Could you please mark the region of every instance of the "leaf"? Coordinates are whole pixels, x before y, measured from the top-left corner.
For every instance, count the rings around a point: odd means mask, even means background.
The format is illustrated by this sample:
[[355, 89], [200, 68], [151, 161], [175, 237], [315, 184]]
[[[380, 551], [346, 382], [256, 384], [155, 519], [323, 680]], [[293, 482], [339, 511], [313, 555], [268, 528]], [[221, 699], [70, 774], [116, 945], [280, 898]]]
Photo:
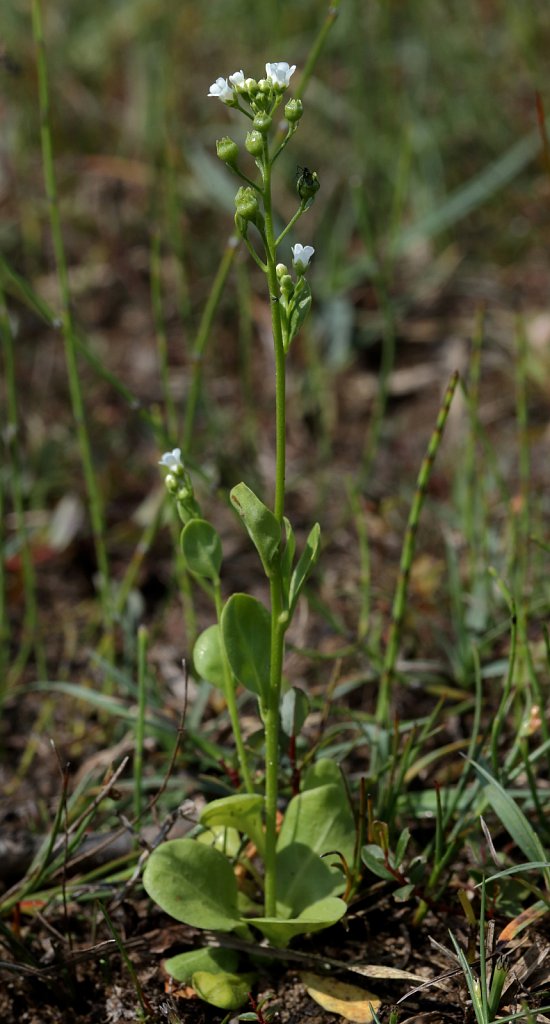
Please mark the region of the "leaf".
[[192, 985], [201, 999], [218, 1008], [227, 1010], [236, 1009], [245, 1003], [256, 978], [253, 973], [239, 975], [225, 972], [212, 973], [207, 971], [197, 971], [192, 978]]
[[381, 1007], [381, 1000], [376, 996], [362, 988], [339, 981], [330, 976], [319, 976], [309, 972], [301, 972], [300, 977], [310, 997], [327, 1011], [359, 1024], [370, 1024], [374, 1019], [372, 1011], [376, 1012]]
[[246, 594], [234, 594], [225, 605], [221, 618], [221, 624], [223, 640], [230, 667], [238, 681], [246, 688], [259, 696], [266, 704], [268, 692], [270, 673], [271, 618], [268, 611], [260, 601]]
[[549, 909], [548, 905], [545, 901], [540, 900], [524, 911], [521, 912], [518, 916], [508, 923], [498, 936], [497, 942], [507, 943], [515, 939], [526, 927], [530, 927], [533, 923], [549, 913]]
[[285, 693], [282, 701], [280, 714], [281, 718], [281, 727], [284, 734], [289, 737], [295, 737], [300, 731], [310, 710], [310, 703], [306, 693], [301, 689], [297, 687], [292, 687]]
[[197, 843], [189, 837], [167, 841], [153, 851], [147, 861], [143, 876], [143, 884], [148, 895], [165, 911], [177, 920], [194, 927], [231, 931], [241, 924], [237, 903], [237, 884], [231, 865], [225, 856], [215, 849]]
[[174, 956], [163, 961], [163, 965], [167, 972], [180, 983], [186, 984], [190, 983], [194, 973], [198, 971], [208, 971], [215, 974], [217, 971], [234, 972], [238, 964], [238, 953], [233, 950], [211, 947], [207, 947], [188, 951]]
[[260, 795], [246, 793], [233, 795], [213, 801], [206, 806], [201, 814], [200, 819], [201, 824], [207, 827], [220, 825], [233, 828], [248, 835], [262, 855], [264, 846], [264, 835], [262, 821], [262, 815], [264, 804], [264, 798]]
[[393, 900], [397, 903], [403, 903], [410, 899], [415, 890], [415, 883], [409, 883], [404, 885], [393, 891], [392, 896]]
[[343, 917], [347, 910], [347, 904], [341, 899], [334, 897], [326, 897], [306, 907], [302, 913], [293, 918], [251, 918], [248, 923], [258, 929], [273, 946], [284, 949], [295, 935], [314, 933], [330, 927]]
[[287, 350], [303, 323], [311, 307], [312, 301], [311, 291], [308, 283], [305, 277], [301, 277], [296, 287], [292, 301], [292, 307], [289, 319]]
[[[531, 862], [549, 860], [537, 834], [517, 804], [501, 785], [496, 781], [486, 769], [476, 762], [472, 761], [475, 771], [487, 783], [484, 787], [484, 793], [496, 814], [519, 848]], [[547, 886], [550, 886], [550, 873], [548, 869], [543, 872]]]
[[394, 864], [396, 868], [400, 868], [410, 839], [410, 830], [406, 826], [400, 834], [397, 842], [395, 851]]
[[27, 305], [34, 313], [51, 327], [60, 327], [59, 321], [55, 313], [26, 280], [14, 271], [2, 255], [0, 255], [0, 281], [5, 289]]
[[[220, 627], [215, 623], [202, 632], [197, 639], [193, 651], [193, 661], [196, 671], [201, 678], [225, 691], [226, 677], [224, 663], [224, 655]], [[229, 675], [229, 666], [227, 670]]]
[[297, 917], [308, 906], [329, 895], [338, 895], [345, 887], [345, 879], [340, 869], [321, 859], [323, 854], [338, 851], [350, 865], [353, 861], [355, 838], [355, 822], [343, 782], [324, 786], [301, 793], [290, 801], [281, 828], [277, 844], [277, 871], [280, 906], [279, 913], [283, 914], [286, 907], [288, 916]]
[[277, 915], [284, 919], [297, 918], [307, 913], [310, 907], [329, 897], [339, 895], [345, 887], [345, 878], [339, 866], [335, 870], [331, 865], [331, 858], [324, 859], [303, 842], [292, 842], [276, 854], [276, 866], [278, 886]]
[[341, 770], [336, 761], [328, 758], [320, 758], [309, 766], [304, 774], [302, 781], [302, 792], [309, 790], [318, 788], [323, 785], [334, 784], [339, 786], [344, 789]]
[[267, 577], [271, 576], [273, 567], [279, 554], [281, 539], [281, 528], [279, 522], [273, 514], [245, 483], [241, 482], [230, 491], [230, 500], [241, 517], [249, 535], [259, 554]]
[[241, 835], [236, 829], [219, 825], [210, 825], [207, 830], [193, 837], [195, 842], [201, 844], [214, 848], [221, 852], [227, 858], [236, 858], [241, 850], [242, 844]]
[[292, 616], [300, 593], [318, 558], [320, 550], [320, 527], [317, 522], [311, 530], [307, 540], [306, 545], [301, 555], [297, 565], [292, 575], [289, 593], [289, 613], [291, 618]]
[[524, 862], [520, 864], [514, 865], [493, 875], [487, 876], [483, 882], [477, 884], [476, 889], [483, 885], [501, 878], [521, 873], [532, 870], [538, 870], [550, 868], [550, 861], [546, 860], [545, 861], [529, 862]]
[[196, 576], [209, 579], [214, 582], [218, 580], [222, 561], [222, 550], [220, 537], [212, 525], [205, 520], [196, 518], [190, 520], [182, 530], [180, 542], [182, 551], [188, 570]]
[[296, 541], [293, 529], [288, 519], [284, 516], [284, 523], [286, 538], [286, 542], [281, 554], [281, 572], [286, 598], [288, 601], [288, 595], [296, 546]]
[[378, 877], [385, 880], [395, 881], [395, 877], [385, 865], [383, 852], [380, 847], [374, 844], [368, 844], [361, 849], [361, 858], [363, 862], [370, 871]]

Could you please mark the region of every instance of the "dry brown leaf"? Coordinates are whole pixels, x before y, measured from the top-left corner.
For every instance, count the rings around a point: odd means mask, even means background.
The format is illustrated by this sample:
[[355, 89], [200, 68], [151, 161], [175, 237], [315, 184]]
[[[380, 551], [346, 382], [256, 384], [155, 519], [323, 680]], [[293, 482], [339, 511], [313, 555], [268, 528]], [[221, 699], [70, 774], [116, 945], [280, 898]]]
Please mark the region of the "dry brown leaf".
[[381, 1000], [377, 997], [364, 989], [336, 980], [331, 977], [320, 976], [309, 972], [303, 972], [300, 976], [309, 996], [317, 1003], [330, 1013], [337, 1014], [357, 1024], [369, 1024], [373, 1019], [372, 1010], [377, 1011], [381, 1004]]

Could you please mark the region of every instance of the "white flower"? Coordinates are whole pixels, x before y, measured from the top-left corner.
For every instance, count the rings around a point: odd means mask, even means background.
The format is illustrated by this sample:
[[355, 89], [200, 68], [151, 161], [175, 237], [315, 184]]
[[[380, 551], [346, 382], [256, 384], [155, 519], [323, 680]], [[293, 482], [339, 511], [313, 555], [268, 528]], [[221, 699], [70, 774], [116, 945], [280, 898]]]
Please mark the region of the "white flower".
[[294, 64], [291, 68], [287, 62], [277, 62], [273, 63], [266, 63], [266, 78], [275, 85], [281, 88], [285, 88], [289, 86], [290, 79], [296, 68]]
[[314, 247], [308, 245], [304, 246], [297, 242], [292, 248], [293, 265], [298, 272], [304, 272], [308, 266], [314, 253]]
[[236, 89], [243, 87], [245, 82], [245, 78], [243, 70], [241, 70], [229, 75], [228, 80], [232, 87]]
[[233, 89], [225, 78], [220, 77], [210, 86], [210, 90], [208, 94], [209, 97], [219, 98], [223, 103], [229, 103], [233, 101], [234, 97]]
[[159, 464], [168, 469], [173, 473], [177, 473], [184, 470], [183, 463], [181, 459], [181, 448], [176, 448], [169, 452], [164, 453], [159, 461]]

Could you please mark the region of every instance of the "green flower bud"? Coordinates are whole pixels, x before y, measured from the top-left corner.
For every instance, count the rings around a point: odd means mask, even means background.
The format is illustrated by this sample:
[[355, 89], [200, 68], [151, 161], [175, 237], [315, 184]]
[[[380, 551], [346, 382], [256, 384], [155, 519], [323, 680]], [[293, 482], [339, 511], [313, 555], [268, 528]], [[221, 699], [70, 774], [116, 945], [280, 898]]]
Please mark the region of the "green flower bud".
[[271, 92], [272, 84], [269, 80], [265, 79], [260, 79], [258, 83], [259, 91], [266, 95], [267, 95]]
[[252, 187], [246, 186], [241, 186], [238, 191], [235, 197], [235, 203], [237, 214], [245, 221], [255, 221], [259, 213], [259, 205], [256, 191]]
[[285, 264], [279, 263], [276, 267], [276, 272], [279, 282], [283, 276], [288, 275], [288, 270]]
[[258, 84], [256, 80], [252, 78], [245, 79], [244, 85], [247, 92], [250, 97], [254, 97], [258, 92]]
[[303, 102], [299, 99], [291, 99], [286, 105], [284, 109], [284, 116], [289, 123], [294, 123], [299, 121], [303, 114]]
[[263, 135], [267, 135], [272, 123], [272, 117], [266, 113], [260, 112], [255, 115], [253, 122], [254, 129], [255, 129]]
[[226, 136], [216, 141], [216, 149], [218, 158], [231, 167], [235, 167], [238, 159], [238, 146], [231, 138]]
[[294, 283], [290, 275], [288, 273], [281, 276], [279, 280], [279, 287], [284, 306], [288, 306], [290, 300], [294, 292]]
[[260, 156], [263, 150], [264, 141], [261, 132], [253, 129], [252, 131], [248, 132], [245, 141], [245, 146], [248, 152], [255, 157]]
[[299, 197], [303, 200], [312, 199], [320, 187], [320, 182], [316, 171], [311, 172], [308, 167], [300, 168], [299, 166], [296, 187]]

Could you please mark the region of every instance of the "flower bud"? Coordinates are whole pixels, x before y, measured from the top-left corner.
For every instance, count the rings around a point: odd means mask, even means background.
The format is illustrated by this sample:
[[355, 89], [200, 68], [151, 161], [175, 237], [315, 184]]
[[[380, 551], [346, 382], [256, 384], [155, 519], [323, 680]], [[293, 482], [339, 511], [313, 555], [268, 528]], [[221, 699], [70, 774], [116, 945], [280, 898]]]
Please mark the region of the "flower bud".
[[250, 97], [254, 97], [258, 92], [258, 83], [254, 78], [249, 78], [245, 80], [244, 85], [247, 92]]
[[283, 276], [288, 275], [288, 270], [285, 264], [279, 263], [276, 267], [276, 274], [279, 282]]
[[238, 145], [229, 137], [226, 136], [216, 141], [216, 149], [218, 158], [231, 167], [235, 167], [238, 159]]
[[256, 157], [262, 154], [264, 142], [261, 132], [253, 129], [252, 131], [248, 132], [245, 141], [245, 147], [250, 154]]
[[254, 129], [255, 129], [263, 135], [267, 135], [272, 123], [272, 117], [266, 113], [260, 112], [255, 115], [253, 122]]
[[290, 274], [286, 273], [279, 278], [279, 286], [282, 299], [284, 305], [287, 307], [294, 292], [294, 283]]
[[295, 123], [300, 120], [303, 114], [303, 102], [299, 99], [291, 99], [286, 105], [284, 109], [284, 116], [289, 123]]
[[271, 91], [272, 83], [268, 80], [264, 78], [260, 79], [258, 83], [259, 91], [267, 96]]
[[235, 204], [237, 213], [244, 221], [255, 221], [259, 213], [259, 205], [256, 191], [252, 187], [246, 186], [241, 186], [238, 191], [235, 197]]
[[305, 200], [313, 198], [320, 187], [320, 182], [316, 171], [311, 172], [308, 167], [298, 168], [298, 175], [296, 185], [297, 192], [301, 199]]

